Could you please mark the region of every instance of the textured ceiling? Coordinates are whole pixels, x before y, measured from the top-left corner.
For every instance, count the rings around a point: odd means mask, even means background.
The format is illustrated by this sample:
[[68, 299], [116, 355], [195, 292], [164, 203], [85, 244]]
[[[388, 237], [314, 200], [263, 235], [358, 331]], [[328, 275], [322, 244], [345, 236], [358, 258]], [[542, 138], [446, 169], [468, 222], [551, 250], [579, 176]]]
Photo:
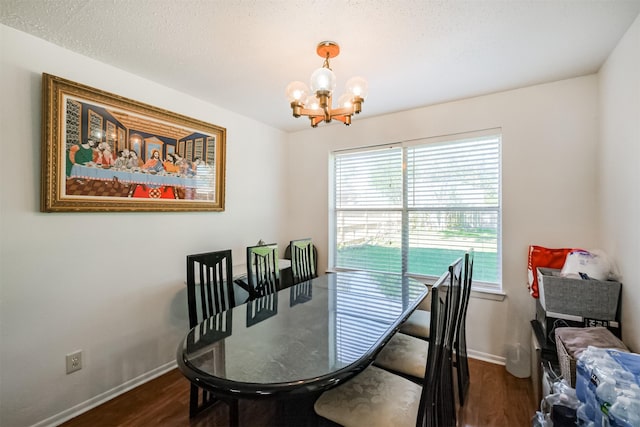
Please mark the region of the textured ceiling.
[[317, 42], [332, 39], [341, 45], [341, 54], [330, 63], [338, 79], [337, 96], [341, 95], [345, 81], [355, 75], [361, 75], [369, 81], [369, 95], [358, 118], [371, 116], [592, 73], [596, 72], [640, 11], [640, 0], [502, 0], [438, 1], [416, 0], [328, 0], [322, 1], [258, 0], [0, 0], [0, 22], [58, 45], [287, 131], [306, 129], [309, 125], [306, 118], [294, 119], [284, 93], [286, 85], [294, 79], [307, 82], [312, 71], [323, 64], [315, 52]]

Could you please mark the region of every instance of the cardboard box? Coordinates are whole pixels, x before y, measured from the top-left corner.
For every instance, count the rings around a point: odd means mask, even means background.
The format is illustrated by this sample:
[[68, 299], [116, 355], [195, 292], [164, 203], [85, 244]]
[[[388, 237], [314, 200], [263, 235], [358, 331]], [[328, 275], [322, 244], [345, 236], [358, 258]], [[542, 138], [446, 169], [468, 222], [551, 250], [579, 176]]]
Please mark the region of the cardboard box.
[[610, 281], [588, 280], [567, 278], [559, 276], [560, 270], [545, 268], [538, 268], [538, 281], [540, 289], [540, 302], [544, 311], [551, 317], [560, 317], [553, 314], [554, 313], [586, 319], [596, 319], [602, 321], [614, 321], [619, 320], [617, 316], [621, 286], [620, 282]]

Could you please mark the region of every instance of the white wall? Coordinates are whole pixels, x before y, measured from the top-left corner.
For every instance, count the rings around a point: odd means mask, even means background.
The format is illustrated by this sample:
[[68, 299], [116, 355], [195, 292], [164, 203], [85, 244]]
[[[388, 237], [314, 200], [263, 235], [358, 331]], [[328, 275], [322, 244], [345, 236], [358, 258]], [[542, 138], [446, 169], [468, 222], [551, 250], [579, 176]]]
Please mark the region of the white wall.
[[[0, 121], [2, 154], [0, 212], [0, 425], [10, 427], [29, 426], [65, 411], [142, 375], [154, 374], [175, 363], [175, 351], [188, 326], [185, 290], [185, 256], [190, 253], [231, 248], [235, 261], [242, 263], [245, 247], [261, 239], [289, 244], [283, 230], [285, 211], [279, 200], [285, 200], [286, 139], [282, 132], [215, 106], [58, 47], [5, 26], [0, 26]], [[49, 73], [227, 128], [226, 212], [217, 213], [39, 213], [41, 122], [41, 73]], [[66, 376], [64, 355], [78, 349], [84, 350], [84, 369]], [[260, 170], [259, 185], [249, 180], [247, 173]]]
[[600, 80], [600, 110], [601, 114], [600, 129], [601, 145], [598, 160], [598, 170], [600, 177], [600, 193], [601, 227], [603, 246], [606, 252], [614, 258], [622, 276], [622, 329], [624, 342], [637, 352], [640, 351], [640, 274], [638, 268], [638, 259], [640, 255], [640, 58], [640, 17], [638, 17], [608, 59], [599, 74]]
[[526, 288], [527, 251], [529, 243], [552, 247], [599, 247], [595, 168], [598, 137], [597, 75], [583, 77], [412, 110], [401, 113], [370, 118], [356, 117], [349, 128], [339, 124], [289, 134], [290, 172], [289, 183], [294, 186], [289, 204], [291, 233], [313, 230], [313, 237], [319, 247], [320, 269], [327, 266], [328, 243], [327, 238], [328, 164], [330, 151], [364, 145], [372, 145], [500, 127], [503, 135], [502, 159], [503, 165], [503, 288], [508, 297], [503, 301], [472, 299], [470, 303], [467, 336], [470, 349], [494, 359], [504, 357], [506, 345], [519, 342], [528, 347], [530, 332], [529, 320], [534, 317], [534, 302]]

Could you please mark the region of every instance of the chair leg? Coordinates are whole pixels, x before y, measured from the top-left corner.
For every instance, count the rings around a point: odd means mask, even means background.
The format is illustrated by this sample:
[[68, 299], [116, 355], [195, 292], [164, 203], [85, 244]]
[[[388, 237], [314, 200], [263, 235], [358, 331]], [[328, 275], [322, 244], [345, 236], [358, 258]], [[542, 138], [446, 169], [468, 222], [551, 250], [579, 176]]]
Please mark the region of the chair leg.
[[444, 369], [441, 374], [440, 393], [441, 400], [438, 402], [439, 418], [438, 423], [440, 427], [453, 427], [457, 425], [456, 418], [456, 410], [454, 389], [453, 376], [453, 368], [451, 356], [445, 356], [450, 359], [445, 364]]
[[239, 401], [237, 400], [232, 400], [228, 402], [229, 408], [229, 423], [231, 427], [238, 427], [239, 425]]
[[198, 413], [199, 388], [191, 383], [190, 388], [190, 394], [189, 413], [189, 417], [192, 418]]
[[189, 417], [193, 418], [208, 408], [219, 402], [221, 402], [229, 406], [229, 425], [235, 427], [239, 426], [239, 417], [238, 400], [224, 400], [218, 399], [211, 391], [204, 390], [193, 384], [191, 384], [190, 389], [189, 412]]

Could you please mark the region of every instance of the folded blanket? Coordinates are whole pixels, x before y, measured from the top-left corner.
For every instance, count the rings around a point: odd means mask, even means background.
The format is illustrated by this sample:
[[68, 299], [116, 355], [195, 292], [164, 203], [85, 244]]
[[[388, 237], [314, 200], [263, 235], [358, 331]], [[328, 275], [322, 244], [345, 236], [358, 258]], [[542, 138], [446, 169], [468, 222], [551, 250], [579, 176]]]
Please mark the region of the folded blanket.
[[613, 348], [624, 351], [629, 351], [625, 344], [611, 333], [607, 328], [601, 327], [589, 327], [585, 328], [571, 327], [561, 327], [555, 329], [556, 337], [561, 340], [569, 356], [577, 359], [584, 350], [589, 346], [601, 348]]

